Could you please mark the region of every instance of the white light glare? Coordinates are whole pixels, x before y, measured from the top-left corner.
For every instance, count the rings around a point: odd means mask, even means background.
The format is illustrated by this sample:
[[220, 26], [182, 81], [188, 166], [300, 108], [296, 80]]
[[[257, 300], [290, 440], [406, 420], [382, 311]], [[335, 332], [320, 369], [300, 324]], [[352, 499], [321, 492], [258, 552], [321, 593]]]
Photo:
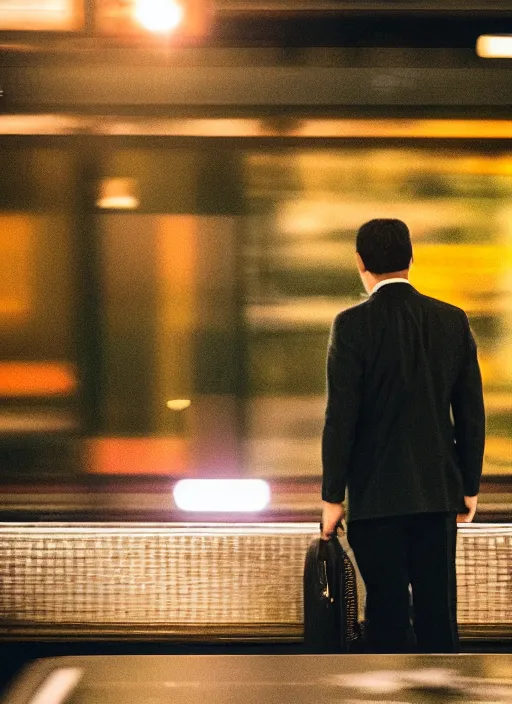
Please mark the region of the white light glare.
[[144, 28], [150, 31], [160, 33], [166, 33], [172, 31], [179, 25], [183, 18], [183, 7], [174, 0], [135, 0], [135, 18]]
[[83, 676], [83, 670], [80, 668], [71, 668], [59, 668], [51, 672], [38, 689], [30, 700], [30, 704], [47, 704], [50, 702], [53, 704], [60, 704], [65, 701]]
[[483, 58], [512, 58], [512, 35], [481, 35], [478, 39], [476, 45], [476, 51], [478, 55]]
[[183, 511], [206, 512], [257, 512], [265, 508], [270, 499], [270, 488], [266, 482], [258, 479], [206, 479], [186, 479], [178, 482], [174, 488], [173, 494], [176, 505]]

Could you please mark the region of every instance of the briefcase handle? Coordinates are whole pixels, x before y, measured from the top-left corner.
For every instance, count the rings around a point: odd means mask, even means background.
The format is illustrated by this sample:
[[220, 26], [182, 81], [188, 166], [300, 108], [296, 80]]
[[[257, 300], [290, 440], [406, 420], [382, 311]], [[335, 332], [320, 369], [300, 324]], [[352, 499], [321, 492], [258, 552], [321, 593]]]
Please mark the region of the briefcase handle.
[[[329, 539], [332, 539], [337, 536], [338, 532], [339, 531], [340, 531], [345, 534], [346, 530], [345, 525], [343, 520], [339, 520], [336, 525], [334, 531], [331, 535], [330, 533]], [[320, 532], [322, 535], [323, 531], [323, 522], [320, 522], [319, 526], [320, 528]]]

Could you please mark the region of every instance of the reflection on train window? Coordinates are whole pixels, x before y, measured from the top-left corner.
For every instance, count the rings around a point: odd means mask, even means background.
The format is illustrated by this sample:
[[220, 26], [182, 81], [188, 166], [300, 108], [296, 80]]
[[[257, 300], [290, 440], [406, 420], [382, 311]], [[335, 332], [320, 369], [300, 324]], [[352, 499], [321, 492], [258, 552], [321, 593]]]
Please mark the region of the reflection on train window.
[[103, 250], [105, 389], [104, 405], [106, 435], [91, 444], [94, 471], [183, 474], [219, 471], [236, 472], [239, 466], [237, 429], [236, 358], [236, 313], [234, 259], [234, 227], [230, 217], [217, 216], [108, 214], [101, 216], [101, 233]]
[[75, 284], [75, 253], [73, 243], [72, 217], [74, 204], [73, 161], [64, 149], [17, 149], [5, 147], [0, 150], [0, 157], [3, 167], [0, 172], [0, 469], [22, 475], [28, 470], [44, 473], [67, 471], [70, 451], [68, 437], [79, 429], [77, 406], [78, 377], [74, 319], [76, 313]]
[[103, 434], [90, 440], [88, 447], [88, 467], [95, 473], [198, 475], [236, 474], [241, 467], [239, 422], [240, 410], [241, 301], [237, 265], [239, 211], [233, 163], [229, 153], [223, 155], [186, 150], [158, 149], [114, 150], [103, 157], [104, 180], [114, 177], [130, 179], [139, 194], [137, 207], [128, 211], [101, 208], [97, 210], [97, 233], [100, 253], [103, 357]]
[[249, 327], [249, 339], [248, 468], [257, 475], [320, 473], [320, 441], [325, 399], [324, 359], [330, 324], [337, 311], [359, 302], [363, 291], [354, 264], [354, 234], [362, 223], [374, 217], [398, 217], [407, 222], [412, 233], [415, 257], [411, 278], [418, 290], [465, 308], [478, 341], [486, 398], [488, 430], [484, 472], [512, 473], [512, 153], [492, 155], [464, 151], [374, 147], [370, 149], [260, 151], [246, 158], [247, 199], [249, 204], [247, 244], [245, 250], [246, 315]]

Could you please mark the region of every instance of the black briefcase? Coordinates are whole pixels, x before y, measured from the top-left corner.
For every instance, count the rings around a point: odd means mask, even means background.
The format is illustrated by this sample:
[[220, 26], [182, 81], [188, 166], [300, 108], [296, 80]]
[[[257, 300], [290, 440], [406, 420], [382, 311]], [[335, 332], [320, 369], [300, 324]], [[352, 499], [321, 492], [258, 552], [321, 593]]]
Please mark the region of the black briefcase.
[[335, 535], [327, 541], [320, 538], [312, 540], [306, 555], [304, 571], [304, 641], [306, 653], [340, 653], [359, 652], [363, 650], [362, 628], [358, 621], [357, 585], [355, 567]]

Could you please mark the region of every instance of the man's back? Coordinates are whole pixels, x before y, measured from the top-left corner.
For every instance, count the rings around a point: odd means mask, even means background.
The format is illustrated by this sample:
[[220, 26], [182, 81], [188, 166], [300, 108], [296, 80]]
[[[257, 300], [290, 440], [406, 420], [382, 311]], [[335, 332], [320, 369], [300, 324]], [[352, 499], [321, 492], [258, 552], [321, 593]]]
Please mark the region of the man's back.
[[340, 501], [341, 475], [348, 485], [350, 520], [430, 512], [463, 511], [463, 496], [477, 494], [484, 443], [483, 403], [476, 351], [465, 313], [456, 307], [422, 295], [405, 281], [382, 286], [365, 302], [340, 314], [334, 322], [328, 358], [329, 397], [323, 443], [325, 501]]
[[[421, 652], [458, 652], [455, 564], [457, 520], [471, 521], [476, 510], [484, 447], [484, 415], [482, 386], [476, 351], [465, 312], [455, 307], [422, 295], [407, 282], [414, 253], [408, 227], [400, 219], [374, 219], [362, 225], [356, 236], [356, 263], [365, 289], [372, 294], [369, 300], [338, 315], [333, 324], [327, 364], [328, 397], [322, 445], [323, 477], [322, 537], [331, 536], [344, 512], [342, 503], [348, 485], [350, 514], [347, 535], [366, 587], [366, 631], [370, 650], [377, 652], [408, 652], [415, 647]], [[410, 589], [413, 597], [414, 627], [411, 633]], [[468, 509], [464, 519], [458, 512]]]

